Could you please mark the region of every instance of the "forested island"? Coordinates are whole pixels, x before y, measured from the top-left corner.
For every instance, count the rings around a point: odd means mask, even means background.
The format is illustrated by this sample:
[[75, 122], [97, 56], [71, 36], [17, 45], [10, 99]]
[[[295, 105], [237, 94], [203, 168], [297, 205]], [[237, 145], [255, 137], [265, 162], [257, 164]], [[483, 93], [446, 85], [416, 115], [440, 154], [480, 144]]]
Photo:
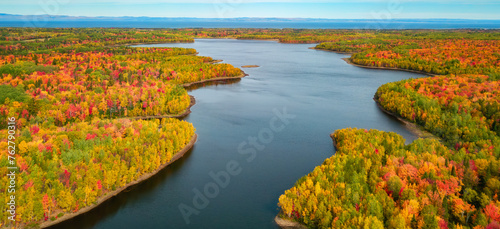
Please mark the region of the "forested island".
[[[2, 135], [7, 136], [10, 117], [15, 117], [18, 132], [15, 136], [17, 147], [15, 163], [19, 169], [16, 186], [17, 194], [16, 225], [29, 227], [43, 224], [97, 203], [99, 199], [169, 162], [194, 137], [194, 127], [189, 123], [170, 118], [184, 113], [190, 104], [190, 98], [182, 85], [205, 80], [242, 76], [242, 71], [227, 64], [215, 64], [211, 58], [196, 56], [196, 50], [176, 48], [132, 48], [127, 45], [146, 43], [192, 42], [198, 38], [270, 39], [285, 43], [317, 43], [314, 49], [353, 54], [347, 61], [363, 67], [409, 70], [433, 75], [425, 78], [389, 83], [380, 87], [373, 99], [380, 107], [434, 134], [440, 139], [419, 139], [408, 145], [400, 135], [375, 130], [353, 129], [331, 130], [337, 153], [300, 180], [279, 198], [280, 217], [313, 228], [331, 228], [358, 227], [376, 228], [425, 227], [429, 228], [498, 227], [500, 220], [498, 193], [500, 189], [500, 84], [500, 32], [495, 30], [385, 30], [221, 29], [38, 29], [34, 30], [3, 28], [0, 38], [0, 126]], [[8, 174], [9, 158], [6, 151], [0, 159], [2, 173]], [[11, 226], [8, 211], [1, 211], [2, 225]], [[1, 139], [0, 145], [7, 149], [8, 139]], [[151, 115], [170, 119], [142, 119]], [[4, 200], [8, 200], [7, 188], [3, 186]], [[8, 183], [7, 177], [2, 177], [2, 185]]]

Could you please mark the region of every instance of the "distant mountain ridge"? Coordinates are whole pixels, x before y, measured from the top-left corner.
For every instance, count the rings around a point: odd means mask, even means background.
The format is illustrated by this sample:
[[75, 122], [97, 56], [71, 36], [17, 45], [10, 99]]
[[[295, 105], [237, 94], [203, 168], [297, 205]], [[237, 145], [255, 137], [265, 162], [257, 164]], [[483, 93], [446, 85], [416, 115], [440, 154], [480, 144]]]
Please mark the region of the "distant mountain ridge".
[[[386, 21], [388, 20], [364, 19], [335, 19], [313, 18], [265, 18], [249, 17], [227, 18], [207, 18], [185, 17], [168, 17], [126, 16], [115, 17], [109, 16], [95, 16], [97, 17], [81, 16], [55, 15], [24, 15], [0, 13], [0, 21], [16, 21], [31, 20], [34, 18], [55, 21], [134, 21], [203, 21], [226, 22], [239, 22], [237, 21], [246, 22], [367, 22]], [[474, 21], [483, 22], [500, 23], [500, 20], [490, 20], [468, 19], [392, 19], [389, 21], [398, 22], [414, 23], [425, 22], [438, 22], [453, 23], [474, 22]]]

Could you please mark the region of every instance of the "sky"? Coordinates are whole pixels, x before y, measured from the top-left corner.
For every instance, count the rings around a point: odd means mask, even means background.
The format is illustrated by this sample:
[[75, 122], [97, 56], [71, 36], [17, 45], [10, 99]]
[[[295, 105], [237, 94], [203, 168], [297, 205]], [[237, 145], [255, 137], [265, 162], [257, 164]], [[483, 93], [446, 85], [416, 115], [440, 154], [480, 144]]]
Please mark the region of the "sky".
[[75, 0], [0, 0], [0, 13], [31, 15], [47, 14], [52, 15], [87, 16], [138, 16], [161, 17], [187, 17], [210, 18], [259, 17], [302, 18], [347, 19], [427, 19], [431, 18], [466, 19], [500, 19], [500, 0], [475, 0], [470, 1], [462, 0], [315, 0], [311, 1], [297, 0], [286, 1], [280, 0], [169, 0]]

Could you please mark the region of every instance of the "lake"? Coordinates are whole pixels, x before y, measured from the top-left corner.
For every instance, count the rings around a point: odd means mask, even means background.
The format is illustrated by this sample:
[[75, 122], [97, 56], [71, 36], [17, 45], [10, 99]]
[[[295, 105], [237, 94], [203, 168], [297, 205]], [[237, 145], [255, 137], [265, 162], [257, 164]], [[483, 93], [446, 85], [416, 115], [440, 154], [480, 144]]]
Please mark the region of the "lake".
[[[259, 65], [260, 67], [242, 69], [250, 76], [229, 84], [213, 84], [190, 91], [197, 101], [186, 121], [193, 123], [198, 135], [198, 141], [192, 150], [181, 159], [150, 179], [123, 192], [90, 212], [58, 225], [55, 228], [279, 228], [273, 221], [279, 210], [277, 204], [279, 196], [294, 185], [295, 181], [307, 174], [336, 152], [329, 134], [338, 129], [349, 127], [370, 128], [396, 132], [404, 136], [408, 143], [416, 138], [400, 121], [381, 111], [372, 99], [378, 87], [384, 83], [423, 76], [418, 74], [397, 71], [365, 69], [349, 65], [342, 60], [349, 55], [308, 49], [312, 44], [283, 44], [272, 41], [257, 41], [222, 39], [197, 39], [195, 43], [143, 45], [149, 47], [179, 47], [194, 48], [202, 55], [222, 60], [237, 67], [244, 65]], [[178, 206], [183, 206], [184, 217]]]

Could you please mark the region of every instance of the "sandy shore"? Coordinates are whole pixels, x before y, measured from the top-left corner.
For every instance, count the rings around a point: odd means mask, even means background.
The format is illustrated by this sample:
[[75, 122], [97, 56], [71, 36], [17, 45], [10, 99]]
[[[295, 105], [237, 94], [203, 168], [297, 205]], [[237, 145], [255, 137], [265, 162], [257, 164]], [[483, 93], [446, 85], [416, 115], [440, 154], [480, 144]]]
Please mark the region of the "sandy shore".
[[241, 66], [241, 68], [257, 68], [261, 66], [258, 65], [245, 65]]
[[180, 85], [185, 88], [187, 88], [196, 85], [202, 84], [208, 82], [221, 81], [237, 79], [240, 79], [248, 75], [246, 74], [242, 71], [243, 72], [239, 75], [234, 77], [218, 77], [195, 82], [187, 83]]
[[396, 118], [400, 121], [406, 126], [409, 131], [418, 136], [418, 138], [430, 138], [439, 140], [441, 139], [437, 137], [431, 133], [422, 129], [420, 126], [412, 122], [411, 122], [397, 114], [389, 111], [384, 108], [380, 103], [379, 101], [374, 98], [374, 100], [379, 108], [380, 109], [384, 112]]
[[191, 139], [189, 143], [182, 149], [173, 156], [173, 158], [169, 162], [162, 165], [154, 171], [143, 175], [136, 180], [129, 183], [124, 186], [119, 188], [114, 191], [108, 193], [102, 197], [98, 198], [97, 203], [90, 206], [85, 207], [74, 213], [66, 213], [61, 217], [53, 221], [46, 221], [40, 224], [40, 228], [44, 228], [52, 226], [61, 222], [75, 217], [79, 215], [87, 212], [95, 208], [104, 202], [128, 188], [132, 186], [140, 183], [145, 180], [146, 180], [154, 175], [183, 156], [193, 147], [197, 139], [197, 134], [194, 134]]
[[278, 225], [280, 228], [287, 229], [307, 229], [307, 227], [297, 222], [296, 222], [281, 218], [277, 216], [276, 216], [274, 220]]

